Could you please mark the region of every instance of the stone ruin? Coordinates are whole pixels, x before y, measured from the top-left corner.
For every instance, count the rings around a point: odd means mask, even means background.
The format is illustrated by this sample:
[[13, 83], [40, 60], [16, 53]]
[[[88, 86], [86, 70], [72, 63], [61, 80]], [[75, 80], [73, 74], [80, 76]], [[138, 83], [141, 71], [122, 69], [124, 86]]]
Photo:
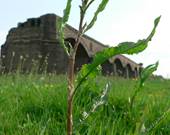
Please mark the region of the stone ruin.
[[[59, 38], [58, 33], [56, 26], [59, 17], [54, 14], [47, 14], [37, 18], [33, 18], [27, 19], [27, 21], [22, 23], [18, 23], [18, 27], [10, 29], [6, 39], [6, 42], [2, 45], [1, 50], [1, 59], [3, 70], [3, 72], [14, 72], [18, 70], [23, 73], [36, 72], [40, 73], [44, 72], [59, 73], [66, 73], [67, 71], [68, 60], [66, 55], [62, 47], [60, 46], [58, 38]], [[113, 75], [126, 77], [128, 78], [137, 77], [142, 69], [142, 65], [137, 63], [122, 55], [118, 55], [113, 57], [107, 61], [102, 65], [102, 70], [103, 74], [108, 75]], [[79, 70], [82, 65], [89, 63], [92, 61], [94, 55], [105, 48], [108, 47], [92, 38], [86, 35], [85, 35], [80, 39], [80, 44], [77, 51], [76, 57], [75, 70]], [[68, 41], [72, 44], [74, 44], [77, 32], [77, 30], [72, 27], [67, 25], [65, 29], [65, 40]]]

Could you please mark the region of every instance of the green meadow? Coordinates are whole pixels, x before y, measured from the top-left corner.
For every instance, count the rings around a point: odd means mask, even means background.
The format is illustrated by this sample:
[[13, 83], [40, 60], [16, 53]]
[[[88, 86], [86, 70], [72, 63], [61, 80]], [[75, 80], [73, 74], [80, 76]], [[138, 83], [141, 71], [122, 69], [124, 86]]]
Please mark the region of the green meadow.
[[[159, 78], [151, 78], [147, 80], [142, 90], [136, 96], [132, 109], [129, 109], [129, 100], [138, 84], [138, 80], [130, 79], [125, 79], [117, 77], [107, 77], [100, 76], [95, 80], [87, 80], [92, 83], [85, 82], [78, 91], [74, 99], [74, 109], [73, 113], [74, 125], [74, 135], [136, 135], [140, 134], [155, 135], [170, 135], [170, 80], [167, 80]], [[67, 89], [67, 80], [65, 75], [56, 75], [52, 74], [46, 75], [35, 75], [31, 74], [27, 75], [12, 74], [8, 75], [0, 75], [0, 135], [66, 135]], [[89, 112], [100, 96], [107, 83], [109, 84], [109, 93], [106, 102], [102, 104], [93, 111]], [[89, 114], [87, 118], [85, 118], [85, 114]]]

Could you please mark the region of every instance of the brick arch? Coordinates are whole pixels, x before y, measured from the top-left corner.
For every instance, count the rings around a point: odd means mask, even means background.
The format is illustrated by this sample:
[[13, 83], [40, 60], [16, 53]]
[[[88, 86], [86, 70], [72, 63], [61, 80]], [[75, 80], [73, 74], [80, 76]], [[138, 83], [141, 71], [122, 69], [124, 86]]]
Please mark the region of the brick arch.
[[[83, 64], [85, 64], [90, 63], [92, 59], [91, 60], [91, 56], [90, 58], [86, 49], [82, 43], [80, 41], [80, 43], [77, 50], [75, 62], [75, 71], [81, 70], [80, 69]], [[65, 41], [70, 42], [72, 46], [74, 46], [75, 40], [74, 38], [69, 38], [65, 39]]]

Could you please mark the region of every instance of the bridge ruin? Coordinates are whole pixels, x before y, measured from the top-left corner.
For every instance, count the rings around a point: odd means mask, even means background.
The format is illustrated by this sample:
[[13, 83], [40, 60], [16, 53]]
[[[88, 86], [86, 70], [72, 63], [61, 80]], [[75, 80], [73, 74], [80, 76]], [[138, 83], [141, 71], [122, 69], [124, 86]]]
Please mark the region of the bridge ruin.
[[[38, 71], [40, 73], [44, 71], [48, 72], [61, 73], [66, 73], [67, 71], [68, 60], [66, 55], [63, 49], [60, 45], [59, 40], [59, 34], [56, 25], [59, 17], [54, 14], [47, 14], [37, 18], [33, 18], [27, 19], [27, 21], [22, 23], [18, 23], [18, 27], [10, 29], [6, 39], [6, 42], [2, 45], [1, 50], [1, 55], [2, 65], [4, 72], [10, 72], [17, 71], [18, 69], [22, 72], [30, 72], [34, 70]], [[102, 66], [102, 73], [106, 75], [112, 75], [125, 77], [130, 78], [138, 77], [140, 72], [142, 68], [142, 65], [135, 62], [131, 60], [123, 55], [118, 55], [113, 57], [100, 66]], [[83, 64], [86, 64], [91, 62], [95, 54], [100, 51], [107, 47], [108, 47], [92, 38], [86, 35], [85, 35], [80, 39], [80, 44], [77, 51], [76, 57], [75, 70], [79, 70]], [[64, 31], [65, 35], [65, 40], [69, 42], [73, 45], [78, 31], [69, 25], [67, 25]]]

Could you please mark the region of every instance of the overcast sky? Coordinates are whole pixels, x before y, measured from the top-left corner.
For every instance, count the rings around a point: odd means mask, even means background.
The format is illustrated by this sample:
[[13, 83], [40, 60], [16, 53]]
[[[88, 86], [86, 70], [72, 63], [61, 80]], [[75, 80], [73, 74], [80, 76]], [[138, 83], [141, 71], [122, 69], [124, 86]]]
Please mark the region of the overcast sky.
[[[143, 52], [137, 55], [128, 56], [136, 62], [138, 63], [142, 62], [146, 66], [150, 64], [154, 63], [159, 60], [160, 64], [156, 74], [162, 75], [165, 77], [170, 77], [170, 33], [169, 35], [170, 27], [170, 10], [169, 6], [170, 4], [170, 0], [110, 0], [107, 6], [105, 11], [99, 16], [96, 25], [86, 34], [105, 44], [109, 45], [114, 46], [121, 42], [126, 41], [136, 41], [147, 37], [153, 27], [153, 22], [156, 17], [162, 15], [161, 21], [157, 29], [156, 34], [153, 39], [150, 43], [148, 48]], [[5, 0], [1, 1], [0, 10], [0, 45], [2, 45], [5, 41], [6, 36], [10, 28], [16, 27], [18, 22], [22, 22], [31, 17], [37, 17], [47, 13], [54, 13], [58, 15], [62, 16], [63, 12], [66, 2], [66, 0]], [[79, 10], [78, 5], [82, 0], [73, 0], [72, 12], [70, 17], [69, 24], [77, 28], [78, 26], [79, 14]], [[87, 23], [92, 16], [94, 11], [98, 4], [102, 0], [96, 0], [92, 8], [90, 8], [86, 18]]]

